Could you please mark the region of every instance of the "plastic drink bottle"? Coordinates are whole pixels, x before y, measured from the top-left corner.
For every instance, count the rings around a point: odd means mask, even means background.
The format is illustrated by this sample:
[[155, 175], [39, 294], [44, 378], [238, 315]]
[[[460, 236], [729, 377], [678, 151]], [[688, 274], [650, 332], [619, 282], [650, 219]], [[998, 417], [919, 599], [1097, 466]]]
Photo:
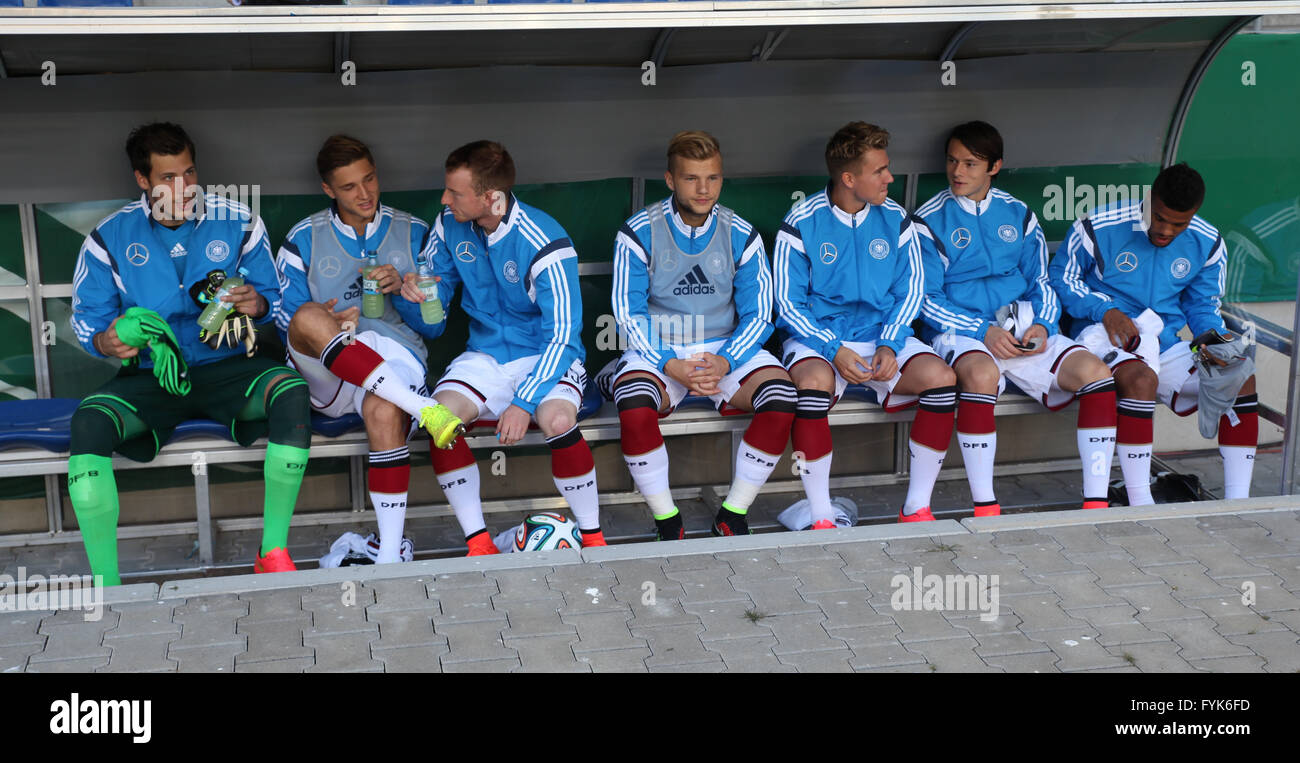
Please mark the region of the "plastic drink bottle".
[[377, 280], [371, 278], [371, 273], [379, 266], [377, 260], [377, 253], [372, 251], [368, 253], [368, 264], [363, 270], [363, 280], [362, 315], [367, 318], [381, 318], [385, 311], [385, 298], [381, 291]]
[[247, 268], [239, 268], [238, 275], [226, 279], [219, 288], [209, 304], [205, 307], [197, 321], [201, 328], [209, 332], [216, 332], [234, 309], [234, 303], [222, 301], [222, 297], [229, 295], [234, 288], [245, 284], [248, 273]]
[[442, 322], [445, 317], [444, 311], [438, 295], [437, 279], [433, 276], [423, 272], [418, 279], [417, 284], [425, 296], [425, 300], [421, 304], [421, 315], [424, 322], [428, 324], [436, 324]]

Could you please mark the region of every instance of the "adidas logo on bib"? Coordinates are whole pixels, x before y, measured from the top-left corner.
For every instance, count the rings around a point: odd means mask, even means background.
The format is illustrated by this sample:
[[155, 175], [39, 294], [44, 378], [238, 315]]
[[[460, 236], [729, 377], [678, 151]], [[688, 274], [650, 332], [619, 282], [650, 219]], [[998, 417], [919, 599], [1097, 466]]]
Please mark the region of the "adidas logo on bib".
[[715, 286], [710, 283], [702, 269], [697, 263], [680, 281], [673, 291], [673, 295], [712, 294], [716, 291]]

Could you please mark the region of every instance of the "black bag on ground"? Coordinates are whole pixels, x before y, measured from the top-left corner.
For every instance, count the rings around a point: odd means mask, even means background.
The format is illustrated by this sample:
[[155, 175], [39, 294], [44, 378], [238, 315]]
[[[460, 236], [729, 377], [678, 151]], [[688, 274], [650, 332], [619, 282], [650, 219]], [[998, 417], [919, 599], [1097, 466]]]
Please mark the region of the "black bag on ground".
[[[1162, 471], [1157, 473], [1151, 486], [1152, 496], [1157, 504], [1189, 502], [1201, 500], [1201, 485], [1199, 476], [1192, 474], [1184, 474], [1171, 471]], [[1111, 506], [1128, 506], [1127, 492], [1122, 479], [1116, 479], [1109, 484], [1108, 499]]]

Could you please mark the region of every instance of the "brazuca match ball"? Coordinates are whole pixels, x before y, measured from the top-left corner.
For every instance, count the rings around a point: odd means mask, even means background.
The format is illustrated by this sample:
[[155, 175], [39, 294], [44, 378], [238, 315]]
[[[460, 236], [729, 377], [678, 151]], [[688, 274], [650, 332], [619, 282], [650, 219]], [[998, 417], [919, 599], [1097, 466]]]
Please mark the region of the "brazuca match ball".
[[561, 514], [548, 512], [540, 512], [528, 516], [516, 531], [514, 542], [514, 551], [527, 551], [581, 548], [580, 534], [576, 523]]

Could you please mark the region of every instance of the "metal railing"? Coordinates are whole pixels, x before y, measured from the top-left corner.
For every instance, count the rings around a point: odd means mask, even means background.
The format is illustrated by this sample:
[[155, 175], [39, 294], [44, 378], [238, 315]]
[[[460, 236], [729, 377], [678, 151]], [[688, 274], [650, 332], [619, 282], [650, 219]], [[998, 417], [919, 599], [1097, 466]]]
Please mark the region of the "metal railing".
[[[1283, 429], [1282, 475], [1279, 487], [1279, 495], [1288, 495], [1297, 493], [1297, 452], [1298, 428], [1293, 425], [1300, 401], [1300, 356], [1295, 351], [1295, 337], [1300, 331], [1300, 309], [1296, 309], [1293, 328], [1289, 330], [1249, 311], [1240, 305], [1225, 305], [1220, 309], [1229, 330], [1251, 337], [1257, 344], [1285, 356], [1288, 360], [1288, 387], [1285, 410], [1281, 411], [1259, 402], [1259, 416]], [[1296, 292], [1300, 298], [1300, 283]]]

